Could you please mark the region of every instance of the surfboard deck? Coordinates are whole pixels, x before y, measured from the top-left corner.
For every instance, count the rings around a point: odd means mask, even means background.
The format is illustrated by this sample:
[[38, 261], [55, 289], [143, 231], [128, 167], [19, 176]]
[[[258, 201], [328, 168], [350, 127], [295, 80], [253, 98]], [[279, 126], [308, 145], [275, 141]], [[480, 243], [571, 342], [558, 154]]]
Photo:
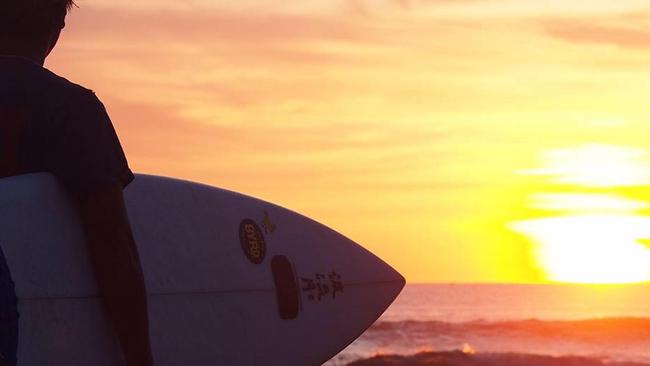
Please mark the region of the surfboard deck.
[[[333, 357], [355, 339], [377, 319], [405, 286], [403, 277], [380, 259], [342, 235], [308, 218], [270, 203], [232, 192], [194, 183], [155, 176], [139, 175], [125, 192], [128, 213], [140, 253], [148, 291], [151, 333], [156, 364], [161, 366], [184, 365], [277, 365], [316, 366]], [[54, 178], [45, 174], [0, 179], [0, 242], [16, 287], [20, 310], [18, 359], [21, 366], [52, 365], [114, 366], [123, 364], [117, 344], [98, 298], [78, 217]]]

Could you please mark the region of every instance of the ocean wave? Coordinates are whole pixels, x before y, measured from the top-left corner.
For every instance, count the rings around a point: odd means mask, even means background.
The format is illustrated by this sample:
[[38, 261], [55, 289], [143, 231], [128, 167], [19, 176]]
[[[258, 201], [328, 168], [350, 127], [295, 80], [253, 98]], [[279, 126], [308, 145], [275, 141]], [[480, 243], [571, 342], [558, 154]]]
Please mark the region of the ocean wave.
[[456, 335], [471, 334], [475, 336], [489, 336], [498, 334], [499, 337], [512, 337], [568, 339], [587, 342], [621, 342], [650, 341], [650, 318], [640, 318], [627, 317], [623, 318], [610, 318], [562, 321], [552, 321], [531, 319], [521, 320], [490, 322], [481, 320], [462, 323], [454, 323], [439, 321], [420, 321], [378, 322], [368, 331], [367, 336], [384, 336], [388, 333], [396, 332], [413, 336], [424, 336], [428, 334], [443, 334], [452, 336]]
[[351, 362], [347, 366], [650, 366], [650, 364], [625, 362], [610, 362], [599, 358], [575, 356], [558, 356], [560, 357], [515, 353], [508, 353], [498, 354], [494, 353], [480, 354], [474, 354], [470, 352], [456, 351], [446, 352], [423, 352], [411, 356], [391, 355], [384, 355]]

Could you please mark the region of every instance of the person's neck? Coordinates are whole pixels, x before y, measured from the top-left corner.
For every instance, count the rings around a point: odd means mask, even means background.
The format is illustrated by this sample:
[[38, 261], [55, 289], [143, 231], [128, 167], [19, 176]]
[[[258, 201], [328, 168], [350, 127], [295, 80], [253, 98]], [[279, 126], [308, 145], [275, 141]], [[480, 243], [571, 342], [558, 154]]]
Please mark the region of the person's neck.
[[23, 40], [19, 40], [15, 38], [4, 37], [0, 36], [0, 55], [10, 56], [14, 56], [27, 59], [39, 65], [43, 66], [44, 64], [47, 52], [39, 45], [33, 44], [29, 44]]

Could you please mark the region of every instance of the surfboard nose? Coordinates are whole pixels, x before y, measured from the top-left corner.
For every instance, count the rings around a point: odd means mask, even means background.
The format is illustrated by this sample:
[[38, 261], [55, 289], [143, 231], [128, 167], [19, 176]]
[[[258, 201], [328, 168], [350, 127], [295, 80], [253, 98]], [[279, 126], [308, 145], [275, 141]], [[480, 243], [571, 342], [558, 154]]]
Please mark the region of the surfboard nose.
[[389, 268], [392, 273], [391, 275], [397, 283], [399, 283], [402, 288], [406, 285], [406, 278], [396, 269], [388, 263], [384, 262]]
[[394, 269], [396, 276], [396, 280], [398, 284], [400, 291], [399, 289], [400, 294], [401, 292], [404, 288], [405, 287], [407, 282], [405, 277]]
[[387, 302], [385, 311], [390, 307], [400, 294], [404, 288], [407, 282], [405, 277], [393, 267], [387, 263], [380, 259], [386, 267], [386, 275], [387, 279], [385, 286], [386, 290], [385, 295], [385, 299]]
[[[406, 284], [406, 279], [398, 270], [384, 260], [360, 245], [361, 244], [355, 244], [358, 246], [365, 252], [359, 258], [360, 265], [356, 267], [360, 277], [366, 277], [371, 278], [376, 282], [381, 283], [392, 284], [397, 291], [396, 297]], [[369, 282], [373, 282], [371, 279]]]

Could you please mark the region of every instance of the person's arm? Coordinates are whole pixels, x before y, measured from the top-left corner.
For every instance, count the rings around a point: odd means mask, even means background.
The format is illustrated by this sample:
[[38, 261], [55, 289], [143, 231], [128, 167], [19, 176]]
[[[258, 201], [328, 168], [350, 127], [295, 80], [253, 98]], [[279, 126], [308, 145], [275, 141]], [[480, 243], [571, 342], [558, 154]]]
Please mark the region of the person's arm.
[[85, 232], [91, 260], [94, 269], [99, 290], [124, 352], [128, 366], [153, 366], [150, 342], [146, 290], [138, 253], [128, 219], [121, 186], [115, 185], [104, 189], [85, 194], [81, 197], [74, 197]]

